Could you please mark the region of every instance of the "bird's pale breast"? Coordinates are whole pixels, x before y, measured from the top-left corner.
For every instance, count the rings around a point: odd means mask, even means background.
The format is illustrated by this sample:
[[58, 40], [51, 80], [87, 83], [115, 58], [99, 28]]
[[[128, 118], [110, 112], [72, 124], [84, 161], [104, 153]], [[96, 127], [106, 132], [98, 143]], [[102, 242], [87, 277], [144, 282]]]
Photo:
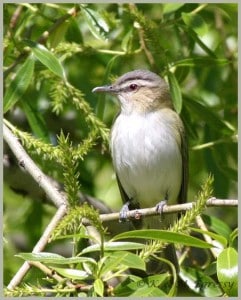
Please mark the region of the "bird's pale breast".
[[113, 125], [111, 137], [111, 146], [114, 168], [125, 191], [129, 197], [141, 202], [141, 207], [149, 207], [153, 206], [162, 200], [167, 199], [169, 204], [174, 203], [177, 199], [180, 189], [182, 178], [182, 162], [180, 146], [180, 136], [174, 124], [175, 118], [167, 118], [165, 112], [159, 111], [146, 114], [137, 114], [133, 113], [129, 115], [120, 114]]

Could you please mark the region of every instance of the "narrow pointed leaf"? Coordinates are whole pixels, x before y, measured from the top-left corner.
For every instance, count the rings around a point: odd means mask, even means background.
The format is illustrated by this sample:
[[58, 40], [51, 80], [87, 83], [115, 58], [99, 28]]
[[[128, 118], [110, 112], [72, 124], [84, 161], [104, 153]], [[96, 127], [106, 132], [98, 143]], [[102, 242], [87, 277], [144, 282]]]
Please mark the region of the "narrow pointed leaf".
[[191, 57], [193, 58], [188, 58], [176, 61], [177, 62], [173, 62], [172, 66], [179, 67], [194, 67], [196, 66], [209, 67], [212, 65], [217, 66], [215, 65], [222, 66], [227, 64], [231, 62], [228, 59], [224, 58], [216, 59], [218, 58], [208, 57]]
[[55, 270], [58, 273], [63, 276], [67, 278], [69, 278], [73, 280], [75, 279], [80, 280], [85, 279], [89, 277], [89, 274], [86, 272], [81, 270], [73, 269], [63, 268], [59, 268], [51, 266], [51, 268]]
[[59, 61], [54, 54], [47, 49], [47, 48], [40, 44], [30, 41], [25, 41], [26, 44], [30, 47], [31, 47], [33, 53], [36, 58], [52, 72], [58, 76], [65, 80], [65, 73], [63, 67]]
[[228, 243], [227, 239], [222, 236], [209, 231], [198, 229], [200, 228], [195, 228], [194, 227], [190, 228], [192, 231], [200, 233], [206, 235], [210, 236], [212, 238], [217, 241], [225, 247], [227, 246], [227, 241]]
[[54, 253], [43, 252], [39, 253], [20, 253], [14, 256], [19, 257], [27, 261], [35, 261], [42, 262], [48, 264], [50, 263], [55, 264], [65, 264], [82, 263], [86, 262], [94, 264], [96, 264], [95, 260], [91, 258], [87, 257], [74, 257], [66, 258], [60, 255]]
[[35, 135], [39, 138], [46, 142], [50, 142], [49, 137], [48, 130], [44, 119], [41, 113], [35, 108], [31, 102], [32, 99], [30, 99], [27, 97], [24, 99], [22, 99], [21, 104], [22, 107], [25, 113], [31, 128]]
[[83, 7], [82, 8], [82, 12], [89, 26], [89, 28], [92, 34], [98, 39], [106, 39], [106, 35], [109, 31], [109, 26], [99, 12], [93, 10], [89, 8]]
[[183, 245], [196, 247], [201, 248], [209, 248], [214, 246], [210, 244], [197, 238], [185, 234], [172, 232], [163, 230], [158, 230], [152, 229], [154, 230], [135, 230], [127, 232], [122, 233], [116, 236], [115, 236], [113, 240], [132, 238], [137, 238], [148, 239], [159, 240], [163, 242], [172, 243], [177, 243]]
[[182, 108], [182, 96], [180, 88], [177, 80], [174, 74], [170, 72], [168, 72], [168, 78], [170, 89], [171, 94], [173, 103], [175, 109], [178, 114], [181, 112]]
[[211, 216], [203, 214], [202, 217], [204, 221], [208, 226], [211, 230], [217, 233], [224, 238], [228, 240], [230, 236], [231, 232], [231, 228], [222, 220], [221, 219], [214, 216]]
[[29, 86], [33, 78], [34, 64], [34, 60], [32, 56], [29, 56], [24, 63], [19, 69], [17, 72], [16, 76], [10, 84], [5, 94], [4, 99], [4, 113], [5, 113], [15, 105], [17, 101], [19, 101], [22, 97]]
[[[105, 243], [104, 244], [104, 250], [107, 251], [128, 250], [135, 250], [142, 249], [146, 246], [144, 244], [131, 242], [107, 242]], [[81, 254], [98, 251], [100, 251], [100, 245], [96, 245], [98, 244], [87, 247], [83, 250]]]

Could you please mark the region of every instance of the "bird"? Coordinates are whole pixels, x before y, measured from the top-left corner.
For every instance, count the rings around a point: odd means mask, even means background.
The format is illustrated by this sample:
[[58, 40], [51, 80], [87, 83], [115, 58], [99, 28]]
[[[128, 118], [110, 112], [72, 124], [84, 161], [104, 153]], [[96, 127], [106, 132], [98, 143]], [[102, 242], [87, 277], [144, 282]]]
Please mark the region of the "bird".
[[[166, 81], [157, 74], [145, 69], [138, 69], [126, 73], [117, 79], [113, 84], [94, 88], [91, 92], [98, 93], [108, 93], [116, 96], [120, 105], [120, 111], [115, 119], [111, 130], [110, 139], [110, 145], [113, 164], [122, 200], [124, 204], [120, 212], [120, 220], [126, 219], [126, 212], [130, 209], [148, 208], [155, 206], [161, 214], [165, 204], [171, 204], [184, 203], [187, 198], [188, 172], [188, 152], [187, 139], [184, 125], [179, 115], [174, 109], [169, 87]], [[135, 220], [134, 224], [136, 228], [168, 228], [175, 218], [166, 215], [160, 218], [158, 217], [151, 217], [147, 218], [143, 221]]]

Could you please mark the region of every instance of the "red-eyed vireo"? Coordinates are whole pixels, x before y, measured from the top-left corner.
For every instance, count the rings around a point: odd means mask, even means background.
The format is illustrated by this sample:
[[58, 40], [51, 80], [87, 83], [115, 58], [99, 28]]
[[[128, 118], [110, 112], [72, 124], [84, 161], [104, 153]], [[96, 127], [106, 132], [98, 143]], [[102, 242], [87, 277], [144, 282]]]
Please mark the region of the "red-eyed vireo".
[[[117, 96], [120, 104], [121, 110], [115, 121], [111, 131], [111, 148], [113, 163], [122, 199], [125, 204], [121, 212], [121, 219], [125, 216], [126, 209], [143, 208], [151, 207], [160, 204], [157, 207], [161, 210], [163, 203], [172, 204], [186, 202], [187, 194], [188, 168], [188, 154], [184, 126], [178, 114], [174, 111], [171, 99], [168, 85], [163, 79], [156, 74], [147, 70], [134, 70], [123, 75], [114, 84], [107, 86], [95, 87], [92, 92], [100, 92], [111, 93]], [[170, 222], [159, 218], [150, 217], [144, 222], [144, 226], [150, 228], [162, 228], [168, 226]]]

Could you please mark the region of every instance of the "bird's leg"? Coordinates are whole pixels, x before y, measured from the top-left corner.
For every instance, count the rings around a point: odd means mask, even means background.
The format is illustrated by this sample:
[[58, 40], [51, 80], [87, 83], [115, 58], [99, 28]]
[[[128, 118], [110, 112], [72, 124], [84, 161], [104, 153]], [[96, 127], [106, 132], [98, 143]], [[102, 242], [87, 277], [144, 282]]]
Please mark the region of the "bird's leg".
[[160, 201], [156, 206], [156, 211], [159, 212], [160, 216], [162, 216], [164, 206], [165, 206], [167, 205], [168, 195], [167, 193], [164, 199], [165, 200]]
[[130, 201], [127, 201], [122, 207], [119, 214], [119, 220], [120, 222], [124, 222], [128, 220], [128, 218], [127, 214], [129, 211], [129, 209]]
[[156, 206], [156, 211], [160, 213], [160, 216], [162, 214], [164, 206], [167, 205], [167, 200], [163, 200], [159, 202]]
[[[140, 220], [141, 216], [139, 212], [138, 214], [138, 209], [140, 209], [140, 207], [139, 203], [132, 198], [130, 198], [122, 207], [119, 214], [119, 221], [122, 222], [129, 220], [128, 216], [128, 212], [131, 210], [136, 210], [136, 213], [134, 217], [134, 222], [141, 223]], [[130, 218], [133, 219], [133, 216]]]

